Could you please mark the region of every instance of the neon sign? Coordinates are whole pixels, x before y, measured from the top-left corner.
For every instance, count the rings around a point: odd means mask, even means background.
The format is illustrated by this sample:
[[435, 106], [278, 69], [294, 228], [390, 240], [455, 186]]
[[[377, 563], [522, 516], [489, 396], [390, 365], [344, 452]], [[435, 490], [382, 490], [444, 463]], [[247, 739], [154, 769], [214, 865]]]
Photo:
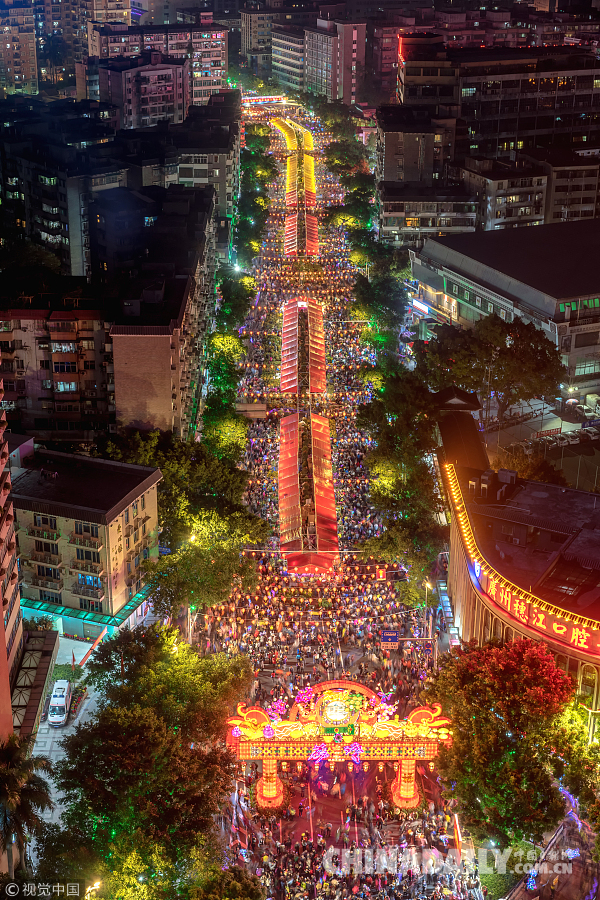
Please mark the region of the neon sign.
[[465, 549], [473, 564], [474, 586], [490, 605], [502, 611], [517, 623], [532, 629], [539, 634], [581, 651], [600, 657], [600, 623], [596, 621], [558, 608], [511, 582], [491, 566], [478, 547], [467, 512], [454, 466], [446, 463], [445, 468], [453, 506]]

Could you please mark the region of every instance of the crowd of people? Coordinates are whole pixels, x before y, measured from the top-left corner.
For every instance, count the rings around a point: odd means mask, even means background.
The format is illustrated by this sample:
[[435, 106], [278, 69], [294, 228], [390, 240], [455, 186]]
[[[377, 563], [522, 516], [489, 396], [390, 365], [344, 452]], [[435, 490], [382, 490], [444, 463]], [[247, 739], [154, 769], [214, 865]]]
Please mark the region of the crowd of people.
[[[299, 693], [310, 686], [336, 677], [370, 686], [403, 717], [419, 704], [433, 662], [432, 641], [446, 629], [440, 610], [407, 610], [399, 600], [399, 582], [407, 577], [398, 564], [383, 569], [360, 561], [351, 551], [357, 544], [382, 532], [382, 519], [370, 500], [370, 480], [364, 457], [374, 445], [370, 434], [357, 423], [358, 407], [373, 396], [367, 373], [375, 361], [371, 348], [361, 340], [362, 325], [349, 314], [354, 271], [342, 230], [321, 228], [319, 260], [297, 260], [284, 256], [285, 187], [283, 173], [270, 189], [270, 215], [262, 248], [253, 268], [259, 294], [241, 333], [248, 352], [238, 394], [239, 403], [265, 404], [264, 416], [250, 422], [244, 464], [250, 474], [246, 499], [250, 510], [273, 524], [270, 547], [254, 552], [259, 582], [251, 595], [234, 588], [228, 602], [207, 612], [195, 636], [204, 652], [245, 653], [253, 667], [252, 702], [285, 717]], [[445, 805], [434, 773], [420, 765], [419, 776], [424, 803], [418, 811], [395, 810], [384, 784], [392, 778], [391, 763], [371, 771], [303, 762], [280, 775], [286, 781], [290, 804], [277, 816], [257, 813], [250, 799], [259, 774], [257, 763], [242, 765], [229, 825], [233, 857], [259, 876], [272, 900], [342, 900], [353, 897], [395, 900], [453, 895], [458, 900], [479, 897], [476, 871], [438, 872], [416, 852], [426, 848], [439, 855], [448, 847], [450, 811]], [[278, 549], [278, 462], [280, 418], [304, 407], [327, 416], [331, 423], [333, 472], [341, 559], [329, 572], [306, 579], [289, 573]], [[309, 295], [323, 302], [328, 394], [310, 398], [285, 395], [279, 389], [280, 346], [275, 325], [287, 300]], [[358, 865], [345, 866], [343, 851], [390, 851], [394, 848], [403, 858], [387, 870], [361, 871]], [[321, 196], [339, 195], [339, 181], [324, 169], [317, 155], [317, 180]], [[401, 639], [397, 652], [382, 646], [382, 629], [397, 628]], [[317, 152], [327, 139], [318, 121], [306, 120], [314, 135]], [[284, 148], [281, 136], [274, 135], [273, 148], [281, 158]]]

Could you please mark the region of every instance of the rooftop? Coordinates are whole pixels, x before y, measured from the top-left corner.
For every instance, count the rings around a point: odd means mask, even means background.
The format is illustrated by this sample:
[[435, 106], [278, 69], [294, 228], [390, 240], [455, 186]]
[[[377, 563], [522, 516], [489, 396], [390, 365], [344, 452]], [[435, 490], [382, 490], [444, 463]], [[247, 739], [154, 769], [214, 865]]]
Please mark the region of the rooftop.
[[13, 473], [11, 497], [16, 509], [29, 510], [44, 514], [74, 518], [106, 525], [128, 506], [132, 501], [161, 480], [162, 476], [158, 468], [140, 466], [51, 451], [39, 451], [29, 462], [28, 468]]
[[[555, 485], [519, 479], [514, 472], [503, 470], [496, 473], [488, 467], [486, 453], [473, 416], [466, 412], [443, 414], [439, 423], [443, 443], [442, 460], [454, 466], [474, 539], [481, 555], [496, 572], [520, 589], [565, 612], [600, 621], [600, 498], [595, 494]], [[516, 526], [519, 540], [514, 540], [511, 525]], [[486, 493], [479, 486], [487, 483]]]
[[404, 107], [397, 104], [393, 105], [389, 104], [378, 107], [376, 116], [378, 125], [384, 132], [416, 131], [430, 133], [440, 130], [431, 125], [431, 111], [425, 107]]
[[[562, 223], [525, 228], [480, 232], [427, 239], [423, 251], [425, 256], [435, 256], [436, 246], [451, 251], [450, 255], [443, 253], [447, 265], [460, 267], [460, 255], [473, 260], [515, 281], [525, 284], [558, 300], [564, 298], [587, 297], [600, 293], [600, 272], [595, 258], [600, 244], [600, 219]], [[518, 288], [513, 285], [510, 289], [512, 294], [518, 294]]]
[[522, 156], [540, 163], [544, 162], [554, 167], [593, 168], [598, 165], [600, 160], [598, 156], [584, 156], [569, 149], [557, 148], [546, 148], [542, 149], [530, 149], [523, 152]]
[[461, 186], [444, 187], [440, 186], [431, 186], [415, 183], [380, 182], [379, 187], [384, 201], [425, 200], [445, 202], [454, 200], [466, 202], [475, 200], [474, 194]]

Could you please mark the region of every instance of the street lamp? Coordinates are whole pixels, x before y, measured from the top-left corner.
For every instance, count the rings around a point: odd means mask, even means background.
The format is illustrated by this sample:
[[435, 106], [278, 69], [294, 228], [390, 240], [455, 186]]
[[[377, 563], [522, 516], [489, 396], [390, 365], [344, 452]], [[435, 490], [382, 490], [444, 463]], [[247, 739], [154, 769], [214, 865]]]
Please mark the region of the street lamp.
[[100, 887], [101, 885], [101, 881], [96, 881], [94, 884], [87, 888], [85, 894], [85, 898], [90, 898], [93, 892], [97, 891]]

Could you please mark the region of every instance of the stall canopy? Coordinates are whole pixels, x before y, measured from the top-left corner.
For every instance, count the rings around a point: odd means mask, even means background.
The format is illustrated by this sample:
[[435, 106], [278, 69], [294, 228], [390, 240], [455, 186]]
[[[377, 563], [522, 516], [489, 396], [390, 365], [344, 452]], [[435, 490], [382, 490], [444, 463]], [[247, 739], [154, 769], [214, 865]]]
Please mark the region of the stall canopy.
[[306, 216], [306, 256], [315, 256], [319, 254], [318, 224], [317, 217], [307, 213]]
[[298, 247], [297, 236], [297, 214], [285, 216], [284, 237], [284, 252], [286, 256], [296, 256]]
[[315, 300], [310, 297], [307, 302], [308, 310], [309, 356], [309, 387], [310, 393], [322, 393], [326, 391], [326, 366], [323, 306]]
[[298, 460], [299, 432], [299, 414], [293, 415], [282, 418], [280, 426], [279, 466], [278, 479], [278, 487], [280, 531], [280, 546], [282, 552], [291, 551], [302, 551], [303, 547], [302, 538]]
[[311, 419], [312, 449], [313, 471], [316, 519], [317, 548], [320, 553], [325, 553], [332, 558], [331, 565], [339, 561], [339, 551], [336, 508], [333, 479], [331, 451], [331, 438], [328, 418], [312, 414]]
[[280, 388], [282, 393], [298, 393], [298, 300], [291, 300], [284, 306], [283, 315], [281, 360]]

